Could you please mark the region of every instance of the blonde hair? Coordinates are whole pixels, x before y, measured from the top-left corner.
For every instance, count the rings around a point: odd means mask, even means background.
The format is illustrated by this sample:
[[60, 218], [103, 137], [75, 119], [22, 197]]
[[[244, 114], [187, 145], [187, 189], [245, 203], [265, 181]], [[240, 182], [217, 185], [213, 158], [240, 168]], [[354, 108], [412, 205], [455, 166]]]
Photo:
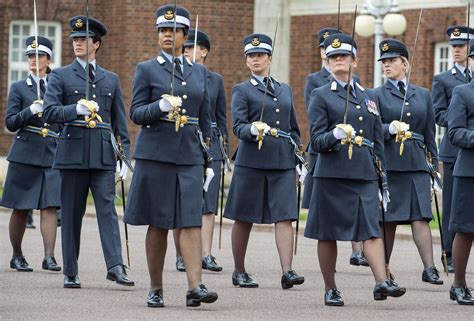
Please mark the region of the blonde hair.
[[406, 76], [409, 72], [411, 67], [410, 64], [409, 60], [405, 57], [404, 56], [400, 56], [400, 57], [405, 64], [407, 68], [405, 72]]

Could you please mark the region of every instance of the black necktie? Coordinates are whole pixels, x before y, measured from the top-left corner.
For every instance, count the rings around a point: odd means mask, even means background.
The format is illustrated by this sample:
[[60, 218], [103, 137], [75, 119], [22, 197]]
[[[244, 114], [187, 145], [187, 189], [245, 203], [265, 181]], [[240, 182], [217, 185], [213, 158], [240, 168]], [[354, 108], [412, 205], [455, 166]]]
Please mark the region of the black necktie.
[[271, 79], [267, 78], [269, 77], [264, 77], [263, 81], [265, 85], [266, 86], [268, 91], [273, 94], [274, 94], [274, 90], [273, 85]]
[[179, 58], [177, 57], [176, 56], [174, 60], [175, 62], [175, 68], [177, 72], [181, 75], [183, 74], [182, 71], [181, 66], [181, 62]]
[[94, 73], [94, 68], [92, 64], [89, 64], [89, 77], [90, 81], [92, 81], [93, 82], [95, 78]]
[[405, 95], [406, 91], [405, 89], [405, 85], [403, 81], [399, 81], [398, 84], [398, 88], [402, 95]]
[[356, 94], [355, 91], [354, 91], [352, 86], [348, 83], [344, 86], [344, 87], [347, 92], [348, 90], [351, 95], [352, 93], [352, 96], [356, 98]]
[[470, 72], [469, 68], [465, 68], [465, 74], [467, 82], [470, 82], [472, 78]]
[[40, 79], [39, 85], [40, 83], [40, 89], [41, 97], [44, 97], [45, 91], [45, 83], [43, 79]]

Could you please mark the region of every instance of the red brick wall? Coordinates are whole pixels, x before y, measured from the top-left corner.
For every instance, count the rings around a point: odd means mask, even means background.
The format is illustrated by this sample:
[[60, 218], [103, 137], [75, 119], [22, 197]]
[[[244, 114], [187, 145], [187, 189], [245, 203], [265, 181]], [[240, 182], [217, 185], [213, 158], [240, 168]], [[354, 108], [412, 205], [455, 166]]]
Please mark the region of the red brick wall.
[[[332, 15], [321, 15], [292, 17], [291, 26], [291, 56], [290, 61], [291, 69], [290, 80], [293, 90], [297, 112], [298, 121], [304, 142], [308, 142], [309, 131], [304, 100], [304, 87], [305, 77], [309, 74], [320, 69], [321, 61], [318, 46], [315, 40], [315, 33], [325, 27], [337, 27], [337, 14]], [[431, 84], [434, 71], [434, 51], [436, 42], [448, 41], [445, 32], [446, 27], [453, 24], [466, 24], [465, 17], [465, 10], [459, 8], [427, 9], [423, 10], [423, 15], [421, 23], [411, 78], [412, 83], [431, 89]], [[359, 65], [355, 72], [360, 75], [362, 83], [365, 87], [372, 87], [373, 81], [374, 37], [365, 38], [355, 35], [358, 48]], [[406, 44], [411, 55], [413, 51], [413, 47], [419, 14], [419, 10], [408, 10], [401, 13], [407, 18], [407, 29], [403, 35], [397, 38]], [[343, 14], [341, 18], [341, 28], [347, 33], [351, 33], [353, 20], [353, 14]]]
[[[109, 31], [97, 56], [98, 63], [120, 75], [122, 89], [128, 109], [130, 103], [131, 85], [137, 63], [157, 55], [159, 51], [157, 44], [157, 32], [155, 26], [155, 12], [157, 8], [170, 1], [143, 0], [139, 1], [118, 0], [112, 1], [90, 0], [90, 15], [104, 22]], [[228, 104], [230, 109], [230, 94], [232, 86], [248, 77], [248, 72], [242, 53], [242, 38], [253, 31], [254, 0], [212, 0], [194, 1], [188, 0], [178, 2], [190, 11], [192, 18], [192, 26], [194, 27], [196, 14], [199, 14], [199, 29], [208, 33], [211, 39], [212, 51], [207, 61], [209, 68], [224, 75]], [[7, 97], [8, 65], [8, 47], [9, 27], [11, 20], [26, 19], [33, 20], [33, 0], [2, 0], [0, 4], [0, 114], [2, 128], [4, 124]], [[62, 57], [63, 64], [68, 64], [74, 59], [68, 25], [69, 18], [78, 14], [85, 14], [85, 1], [59, 0], [38, 1], [38, 20], [59, 21], [63, 22]], [[13, 136], [4, 133], [2, 129], [0, 133], [0, 156], [6, 156]], [[134, 139], [139, 127], [130, 123], [130, 130], [132, 134], [132, 144], [136, 141]], [[231, 125], [230, 113], [227, 122]]]

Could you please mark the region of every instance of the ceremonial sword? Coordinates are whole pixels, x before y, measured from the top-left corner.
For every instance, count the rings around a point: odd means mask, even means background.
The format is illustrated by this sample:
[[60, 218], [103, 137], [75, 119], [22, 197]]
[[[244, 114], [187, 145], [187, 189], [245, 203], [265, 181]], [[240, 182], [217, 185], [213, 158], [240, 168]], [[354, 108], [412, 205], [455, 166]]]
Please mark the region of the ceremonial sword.
[[[37, 95], [37, 99], [34, 103], [41, 103], [41, 105], [43, 105], [43, 101], [41, 96], [40, 85], [39, 64], [39, 51], [38, 32], [37, 13], [36, 0], [34, 0], [34, 26], [35, 32], [34, 30], [35, 44], [35, 55], [36, 63], [35, 61], [36, 76], [38, 77], [38, 81], [36, 81]], [[38, 117], [42, 117], [43, 112], [39, 112], [41, 113], [38, 113]]]
[[[265, 85], [264, 96], [263, 94], [260, 114], [259, 121], [253, 122], [258, 131], [257, 139], [258, 143], [258, 150], [260, 150], [262, 146], [263, 142], [264, 133], [265, 127], [266, 124], [262, 121], [263, 119], [263, 115], [265, 104], [265, 100], [268, 92], [268, 88], [270, 85], [271, 77], [270, 79], [271, 71], [271, 63], [268, 70], [267, 79], [267, 81]], [[276, 24], [275, 29], [273, 41], [272, 56], [273, 56], [275, 51], [276, 45], [276, 40], [278, 28], [278, 26], [280, 18], [280, 13], [279, 13]]]
[[[411, 58], [411, 62], [409, 62], [409, 69], [407, 77], [407, 82], [401, 109], [400, 120], [398, 121], [403, 122], [404, 110], [406, 105], [406, 101], [409, 88], [411, 74], [413, 69], [413, 64], [416, 51], [416, 47], [419, 33], [423, 10], [421, 7], [420, 11], [419, 16], [416, 33], [414, 43], [413, 52]], [[395, 138], [396, 142], [400, 142], [400, 157], [403, 153], [405, 140], [406, 140], [412, 137], [412, 133], [409, 131], [402, 131], [398, 132]]]
[[196, 59], [196, 49], [197, 45], [198, 29], [199, 17], [200, 16], [196, 15], [196, 19], [195, 36], [194, 40], [193, 55], [193, 63], [195, 63]]
[[352, 79], [352, 59], [354, 44], [355, 31], [355, 27], [357, 12], [357, 5], [356, 3], [353, 18], [352, 36], [351, 47], [349, 58], [349, 79], [347, 85], [345, 103], [343, 120], [343, 124], [336, 126], [343, 129], [346, 134], [346, 138], [341, 140], [341, 144], [348, 144], [348, 157], [351, 161], [353, 152], [352, 135], [352, 130], [348, 132], [344, 129], [347, 124], [348, 106], [350, 93], [351, 91], [351, 87], [350, 83]]
[[465, 73], [466, 83], [468, 83], [470, 82], [469, 75], [469, 63], [470, 43], [470, 4], [471, 0], [467, 0], [468, 4], [467, 11], [467, 28], [468, 26], [467, 35], [468, 38], [467, 43], [467, 49], [466, 64]]

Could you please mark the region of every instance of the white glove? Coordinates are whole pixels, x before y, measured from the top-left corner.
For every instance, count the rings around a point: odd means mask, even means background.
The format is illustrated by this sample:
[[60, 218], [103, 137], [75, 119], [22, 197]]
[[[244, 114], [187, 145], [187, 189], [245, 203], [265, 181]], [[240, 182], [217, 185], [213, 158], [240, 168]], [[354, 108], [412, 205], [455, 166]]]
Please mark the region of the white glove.
[[391, 122], [389, 126], [389, 133], [392, 135], [394, 135], [398, 133], [398, 131], [400, 131], [405, 132], [409, 130], [410, 126], [409, 124], [395, 120]]
[[203, 186], [204, 191], [207, 192], [210, 184], [212, 180], [215, 175], [215, 174], [212, 168], [208, 167], [205, 171], [205, 180]]
[[[347, 137], [346, 133], [344, 129], [339, 127], [335, 127], [333, 130], [333, 134], [336, 139], [345, 139]], [[351, 132], [351, 137], [354, 138], [355, 136], [355, 132], [353, 129]]]
[[43, 104], [37, 101], [33, 103], [29, 106], [29, 107], [32, 114], [35, 115], [44, 111], [44, 109]]
[[90, 109], [86, 106], [80, 103], [77, 103], [76, 106], [76, 111], [77, 115], [91, 115], [91, 113]]
[[304, 165], [297, 165], [296, 168], [297, 172], [299, 175], [299, 181], [301, 185], [304, 185], [305, 179], [308, 173], [308, 171]]
[[[432, 187], [435, 192], [440, 193], [442, 190], [441, 186], [439, 186], [437, 180], [432, 180]], [[441, 180], [441, 174], [438, 172], [436, 172], [437, 177]]]
[[121, 167], [120, 165], [120, 161], [117, 161], [116, 170], [119, 174], [119, 176], [122, 180], [126, 180], [127, 175], [128, 171], [128, 168], [123, 162]]
[[385, 212], [386, 212], [388, 207], [388, 203], [390, 202], [389, 192], [387, 189], [386, 194], [383, 198], [379, 189], [378, 193], [379, 201], [382, 202], [382, 205]]
[[[257, 127], [253, 124], [252, 123], [250, 130], [251, 134], [254, 136], [258, 136], [259, 132]], [[266, 124], [265, 123], [264, 132], [263, 130], [263, 135], [265, 135], [270, 131], [271, 127]]]
[[163, 95], [161, 100], [159, 102], [159, 107], [162, 112], [168, 112], [173, 109], [173, 104], [176, 104], [177, 108], [178, 107], [182, 106], [182, 101], [181, 97], [168, 95]]

